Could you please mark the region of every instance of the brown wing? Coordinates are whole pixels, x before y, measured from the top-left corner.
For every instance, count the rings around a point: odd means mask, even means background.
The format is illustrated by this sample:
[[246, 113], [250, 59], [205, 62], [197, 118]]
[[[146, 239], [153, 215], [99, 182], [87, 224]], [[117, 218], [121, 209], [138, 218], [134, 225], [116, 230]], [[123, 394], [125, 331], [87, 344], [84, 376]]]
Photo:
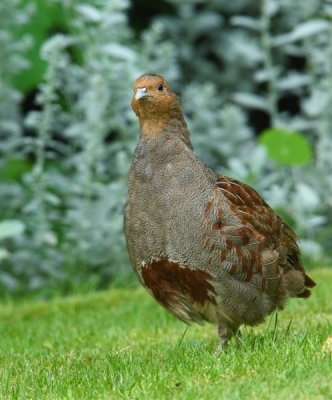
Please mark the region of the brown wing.
[[306, 298], [310, 293], [303, 285], [303, 278], [305, 286], [313, 287], [314, 283], [304, 272], [299, 249], [296, 240], [296, 234], [275, 213], [271, 208], [253, 188], [235, 179], [219, 176], [216, 182], [213, 198], [207, 204], [205, 210], [205, 216], [211, 220], [212, 231], [210, 235], [210, 246], [214, 247], [213, 243], [218, 242], [218, 236], [221, 236], [223, 246], [219, 246], [222, 265], [233, 275], [242, 281], [250, 282], [262, 289], [272, 289], [279, 285], [281, 275], [291, 270], [301, 271], [302, 282], [299, 288], [294, 288], [294, 294]]

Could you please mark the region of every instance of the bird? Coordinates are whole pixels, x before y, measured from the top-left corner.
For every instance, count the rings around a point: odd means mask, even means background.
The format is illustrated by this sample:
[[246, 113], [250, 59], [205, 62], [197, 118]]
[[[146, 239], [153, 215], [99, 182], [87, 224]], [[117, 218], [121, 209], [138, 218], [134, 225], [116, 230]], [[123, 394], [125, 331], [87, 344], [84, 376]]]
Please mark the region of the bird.
[[174, 316], [188, 324], [209, 322], [215, 324], [221, 348], [227, 346], [232, 338], [237, 336], [242, 325], [253, 326], [261, 323], [274, 311], [283, 309], [286, 300], [291, 297], [307, 298], [316, 284], [305, 272], [296, 236], [292, 229], [279, 217], [254, 188], [240, 181], [214, 172], [194, 153], [187, 124], [178, 98], [165, 78], [158, 74], [146, 73], [135, 80], [131, 106], [139, 121], [140, 134], [129, 171], [128, 184], [128, 193], [124, 211], [124, 233], [131, 264], [140, 282], [155, 299]]

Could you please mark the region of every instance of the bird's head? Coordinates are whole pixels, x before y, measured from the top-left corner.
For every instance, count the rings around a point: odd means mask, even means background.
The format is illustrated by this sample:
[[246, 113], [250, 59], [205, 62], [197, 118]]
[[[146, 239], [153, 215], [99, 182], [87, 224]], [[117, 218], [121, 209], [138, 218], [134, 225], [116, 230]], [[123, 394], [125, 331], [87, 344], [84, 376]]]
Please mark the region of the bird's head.
[[181, 121], [185, 124], [182, 111], [178, 101], [178, 97], [171, 89], [166, 79], [159, 75], [153, 74], [145, 74], [136, 79], [134, 86], [134, 92], [131, 103], [132, 108], [139, 119], [143, 135], [154, 135], [158, 134], [173, 120]]

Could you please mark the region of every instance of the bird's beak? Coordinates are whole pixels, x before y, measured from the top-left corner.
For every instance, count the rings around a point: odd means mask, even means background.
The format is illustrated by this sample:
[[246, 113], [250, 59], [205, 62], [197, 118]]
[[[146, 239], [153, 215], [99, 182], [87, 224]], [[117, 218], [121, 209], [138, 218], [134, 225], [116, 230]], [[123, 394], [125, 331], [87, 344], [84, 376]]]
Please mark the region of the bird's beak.
[[136, 90], [135, 97], [136, 100], [140, 100], [142, 98], [149, 96], [147, 90], [147, 88], [145, 87], [141, 87], [143, 88], [139, 88]]

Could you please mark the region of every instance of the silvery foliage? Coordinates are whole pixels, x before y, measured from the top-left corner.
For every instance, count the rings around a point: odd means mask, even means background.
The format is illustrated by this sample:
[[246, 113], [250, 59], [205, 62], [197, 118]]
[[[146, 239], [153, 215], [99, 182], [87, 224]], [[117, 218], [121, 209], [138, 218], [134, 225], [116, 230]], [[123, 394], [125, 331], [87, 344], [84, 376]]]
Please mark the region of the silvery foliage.
[[4, 152], [10, 150], [15, 143], [15, 140], [6, 140], [10, 135], [11, 139], [14, 135], [16, 141], [19, 136], [20, 130], [20, 118], [18, 110], [19, 103], [21, 99], [21, 93], [14, 89], [11, 83], [11, 79], [29, 66], [26, 60], [21, 54], [31, 46], [31, 39], [27, 35], [22, 37], [18, 41], [13, 29], [14, 26], [19, 33], [20, 27], [24, 25], [30, 17], [33, 11], [31, 6], [25, 7], [24, 12], [17, 12], [17, 6], [24, 2], [21, 0], [8, 1], [0, 2], [0, 13], [1, 17], [0, 32], [1, 61], [0, 78], [0, 151]]
[[[294, 2], [263, 0], [259, 3], [249, 0], [230, 2], [169, 1], [176, 9], [176, 16], [157, 16], [137, 41], [128, 23], [126, 13], [130, 3], [125, 0], [93, 0], [89, 2], [57, 0], [71, 17], [71, 34], [56, 34], [43, 44], [41, 55], [47, 63], [47, 69], [39, 90], [38, 101], [42, 110], [32, 112], [25, 118], [25, 125], [37, 135], [22, 139], [18, 109], [19, 95], [10, 84], [9, 74], [22, 68], [1, 59], [1, 68], [7, 68], [9, 75], [1, 75], [7, 91], [0, 99], [7, 111], [0, 115], [1, 135], [9, 129], [13, 134], [0, 144], [1, 148], [24, 149], [35, 161], [31, 172], [26, 173], [20, 183], [1, 183], [6, 213], [10, 218], [20, 219], [24, 225], [19, 234], [7, 239], [0, 277], [2, 285], [11, 290], [32, 290], [54, 285], [69, 289], [89, 279], [106, 280], [129, 267], [125, 249], [122, 226], [128, 167], [139, 132], [137, 120], [129, 106], [134, 78], [144, 72], [155, 72], [165, 75], [180, 94], [196, 152], [214, 169], [245, 181], [255, 187], [296, 228], [305, 252], [318, 257], [331, 232], [327, 228], [331, 215], [332, 184], [331, 137], [331, 73], [332, 33], [328, 24], [330, 5], [323, 8], [319, 0], [303, 1], [300, 8]], [[268, 158], [247, 122], [247, 111], [252, 109], [263, 110], [269, 114], [273, 126], [299, 130], [307, 135], [314, 147], [315, 159], [309, 166], [291, 168], [278, 165]], [[290, 92], [301, 97], [301, 111], [295, 118], [278, 110], [278, 100]], [[290, 55], [304, 57], [308, 66], [301, 71], [289, 71], [285, 61]], [[17, 42], [6, 35], [8, 30], [0, 24], [0, 42], [10, 46]], [[12, 12], [11, 18], [29, 18], [29, 12], [21, 16]], [[21, 50], [17, 49], [16, 56], [24, 67], [24, 58], [20, 58]], [[317, 241], [319, 231], [322, 239]]]
[[[20, 29], [29, 19], [34, 11], [31, 5], [23, 6], [23, 0], [8, 1], [0, 2], [0, 46], [1, 50], [0, 63], [0, 169], [4, 168], [8, 155], [18, 155], [22, 144], [21, 130], [22, 124], [19, 107], [22, 96], [20, 92], [14, 88], [11, 82], [20, 72], [29, 67], [29, 64], [22, 54], [29, 49], [32, 43], [31, 39], [28, 35], [20, 36], [20, 40], [17, 40]], [[7, 239], [18, 236], [24, 232], [24, 224], [20, 221], [9, 217], [11, 216], [17, 217], [17, 210], [22, 205], [21, 200], [23, 193], [23, 188], [17, 183], [0, 182], [0, 207], [2, 214], [2, 220], [0, 223], [0, 264], [9, 258], [10, 252], [6, 244]], [[13, 288], [16, 284], [11, 272], [1, 269], [0, 272], [0, 283], [8, 288]], [[17, 10], [18, 6], [24, 11], [19, 12]]]
[[[19, 290], [23, 279], [25, 287], [35, 290], [51, 284], [71, 288], [96, 275], [107, 283], [111, 274], [129, 268], [122, 229], [124, 200], [126, 193], [128, 167], [139, 132], [137, 121], [130, 108], [133, 81], [139, 74], [151, 69], [176, 79], [177, 67], [174, 58], [174, 45], [167, 41], [161, 42], [161, 24], [155, 24], [143, 35], [141, 46], [128, 46], [133, 39], [125, 12], [129, 4], [126, 0], [106, 1], [98, 1], [88, 4], [61, 1], [67, 12], [72, 15], [71, 35], [58, 34], [50, 38], [41, 48], [41, 56], [47, 63], [47, 70], [40, 86], [37, 100], [42, 110], [30, 112], [25, 121], [26, 127], [36, 132], [36, 136], [25, 140], [25, 151], [34, 155], [35, 162], [31, 173], [26, 173], [23, 180], [24, 192], [24, 204], [21, 217], [27, 227], [25, 233], [14, 240], [13, 249], [4, 268], [11, 269], [13, 279], [12, 288]], [[72, 55], [76, 51], [82, 59], [78, 64]], [[171, 62], [166, 65], [161, 59], [161, 53]]]

